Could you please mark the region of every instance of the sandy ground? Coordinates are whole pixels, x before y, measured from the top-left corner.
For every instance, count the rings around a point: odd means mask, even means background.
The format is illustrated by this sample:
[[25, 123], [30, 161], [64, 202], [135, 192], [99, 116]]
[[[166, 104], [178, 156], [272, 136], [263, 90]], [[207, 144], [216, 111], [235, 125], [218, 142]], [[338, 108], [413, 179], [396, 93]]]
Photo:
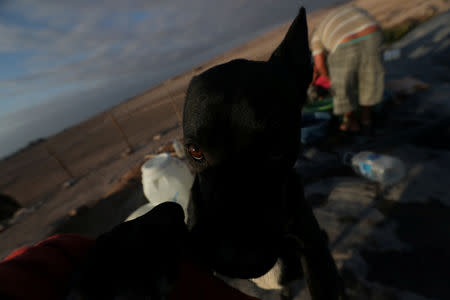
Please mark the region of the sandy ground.
[[[178, 114], [182, 109], [186, 87], [191, 77], [214, 65], [239, 57], [260, 60], [266, 59], [281, 40], [288, 27], [288, 23], [275, 29], [260, 37], [226, 53], [188, 72], [175, 77], [137, 97], [132, 98], [110, 110], [27, 149], [0, 162], [0, 192], [11, 195], [24, 207], [0, 234], [0, 259], [16, 248], [36, 242], [55, 232], [78, 232], [93, 236], [100, 234], [120, 222], [134, 209], [145, 201], [140, 192], [131, 197], [122, 197], [118, 194], [111, 195], [111, 190], [134, 190], [139, 184], [139, 174], [129, 172], [143, 163], [145, 154], [157, 152], [158, 147], [173, 139], [182, 137]], [[391, 26], [399, 23], [410, 17], [423, 17], [433, 13], [447, 11], [450, 7], [448, 1], [431, 1], [405, 0], [389, 1], [361, 0], [352, 2], [366, 8], [376, 16], [383, 26]], [[127, 146], [124, 140], [112, 121], [110, 114], [114, 116], [128, 137], [134, 152], [124, 158], [122, 154]], [[62, 186], [70, 177], [58, 164], [55, 158], [60, 159], [78, 181], [68, 189]], [[312, 12], [308, 17], [311, 31], [320, 19], [330, 8]], [[398, 68], [390, 68], [391, 74], [404, 75]], [[132, 178], [135, 183], [126, 184], [126, 178]], [[410, 149], [406, 146], [401, 153], [410, 153]], [[366, 203], [359, 199], [358, 206]], [[411, 161], [423, 158], [419, 155]], [[161, 138], [155, 140], [155, 135]]]

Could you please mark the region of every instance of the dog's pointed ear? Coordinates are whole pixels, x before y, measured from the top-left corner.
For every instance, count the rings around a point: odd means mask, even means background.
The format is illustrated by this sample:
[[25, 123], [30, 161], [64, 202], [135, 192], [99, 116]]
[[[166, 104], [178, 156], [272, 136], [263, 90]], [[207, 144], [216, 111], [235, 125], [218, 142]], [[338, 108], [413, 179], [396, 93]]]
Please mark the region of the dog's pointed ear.
[[302, 79], [308, 86], [312, 78], [312, 65], [311, 52], [309, 46], [307, 21], [305, 8], [301, 7], [297, 16], [294, 20], [280, 45], [278, 47], [272, 54], [268, 62], [274, 61], [273, 62], [277, 61], [288, 65], [293, 70], [295, 74], [301, 76]]

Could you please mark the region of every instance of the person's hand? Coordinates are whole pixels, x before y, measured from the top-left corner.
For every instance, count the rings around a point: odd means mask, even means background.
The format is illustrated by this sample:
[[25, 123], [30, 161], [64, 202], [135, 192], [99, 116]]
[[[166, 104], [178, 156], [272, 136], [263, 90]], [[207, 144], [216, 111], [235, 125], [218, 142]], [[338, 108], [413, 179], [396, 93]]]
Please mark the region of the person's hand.
[[322, 53], [318, 54], [313, 57], [314, 61], [314, 67], [316, 70], [318, 76], [324, 76], [328, 78], [329, 78], [328, 71], [326, 63], [326, 57], [325, 53]]
[[67, 299], [150, 299], [154, 300], [161, 299], [166, 299], [176, 280], [178, 267], [182, 256], [188, 232], [184, 219], [184, 213], [180, 205], [172, 202], [167, 202], [159, 205], [146, 214], [134, 220], [120, 224], [112, 230], [100, 236], [80, 268], [74, 272], [74, 276], [69, 291]]
[[313, 73], [312, 80], [309, 86], [315, 85], [314, 84], [316, 80], [320, 75], [317, 68], [315, 64], [314, 63], [313, 69]]

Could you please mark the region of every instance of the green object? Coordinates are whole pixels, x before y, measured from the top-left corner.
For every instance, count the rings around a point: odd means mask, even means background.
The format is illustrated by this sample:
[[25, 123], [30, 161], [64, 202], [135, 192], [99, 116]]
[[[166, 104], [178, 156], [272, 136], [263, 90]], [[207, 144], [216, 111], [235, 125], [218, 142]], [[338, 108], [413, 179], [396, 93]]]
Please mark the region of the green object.
[[370, 37], [374, 33], [370, 33], [370, 34], [365, 35], [361, 37], [351, 40], [347, 42], [345, 42], [339, 45], [338, 47], [345, 45], [353, 44], [366, 39]]
[[310, 103], [304, 106], [303, 111], [306, 112], [318, 112], [331, 111], [333, 108], [333, 98], [331, 97]]

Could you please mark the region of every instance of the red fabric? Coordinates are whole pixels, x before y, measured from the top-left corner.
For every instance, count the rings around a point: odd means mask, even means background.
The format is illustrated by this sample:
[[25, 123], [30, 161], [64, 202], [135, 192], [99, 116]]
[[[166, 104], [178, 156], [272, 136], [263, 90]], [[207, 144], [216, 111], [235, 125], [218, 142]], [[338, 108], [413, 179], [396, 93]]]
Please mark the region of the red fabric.
[[324, 76], [319, 76], [314, 83], [314, 85], [319, 86], [325, 89], [330, 89], [331, 87], [331, 83], [328, 77]]
[[[27, 299], [40, 300], [60, 300], [64, 295], [71, 272], [74, 266], [80, 262], [94, 243], [93, 239], [71, 234], [59, 234], [50, 237], [32, 246], [15, 250], [0, 263], [0, 299], [23, 300]], [[171, 296], [171, 300], [189, 299], [204, 300], [208, 299], [223, 300], [257, 300], [259, 299], [248, 296], [229, 286], [206, 270], [201, 269], [184, 259], [179, 268], [180, 272], [179, 280]]]
[[88, 250], [94, 243], [93, 239], [71, 234], [57, 234], [46, 239], [32, 246], [21, 248], [14, 251], [2, 261], [0, 263], [0, 299], [23, 299], [46, 300], [61, 299], [66, 291], [65, 290], [73, 268], [86, 254]]

